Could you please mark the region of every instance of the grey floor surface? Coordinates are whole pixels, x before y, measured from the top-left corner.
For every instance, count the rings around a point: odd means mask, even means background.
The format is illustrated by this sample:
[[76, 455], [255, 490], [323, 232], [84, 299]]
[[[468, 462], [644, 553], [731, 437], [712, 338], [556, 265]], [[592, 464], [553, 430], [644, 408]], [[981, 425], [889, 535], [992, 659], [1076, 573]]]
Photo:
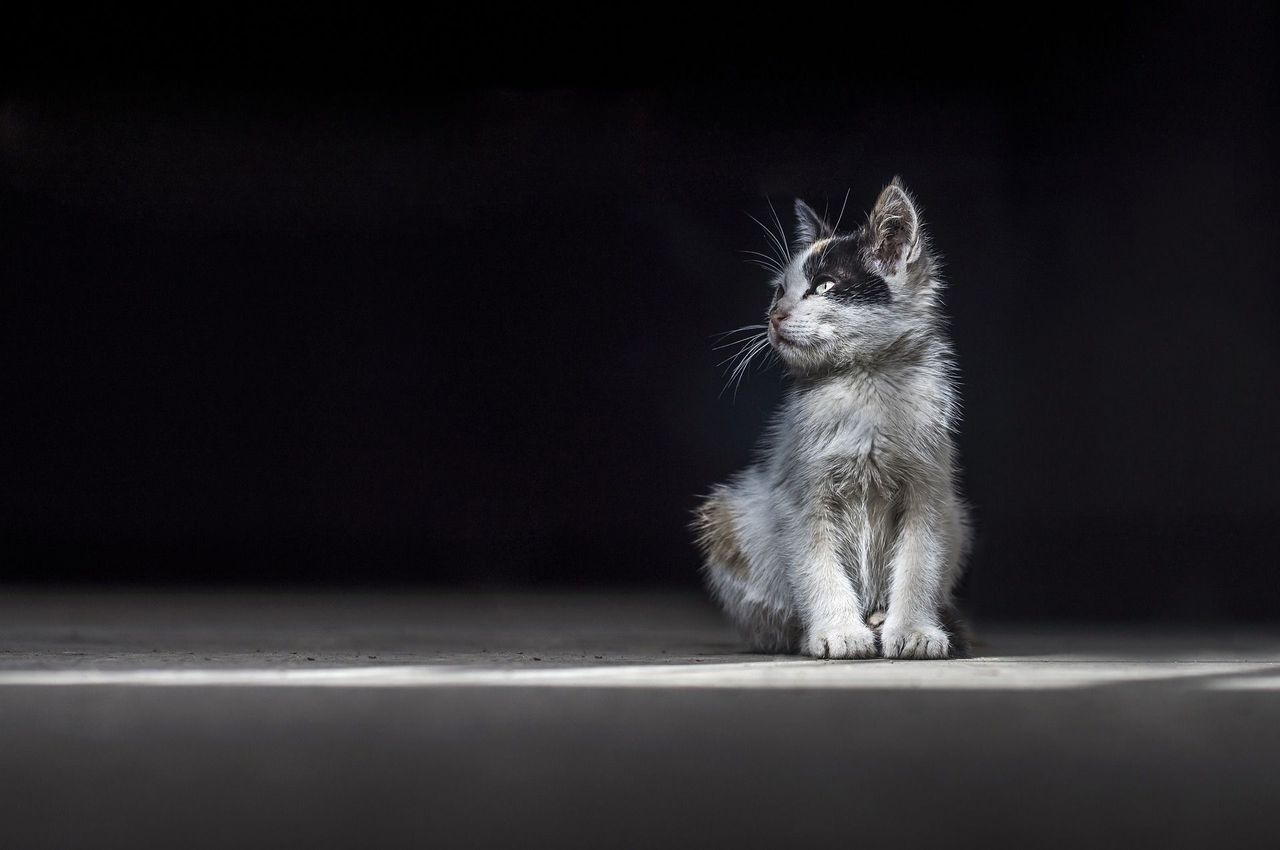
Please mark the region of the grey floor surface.
[[155, 847], [859, 847], [1280, 847], [1280, 630], [1233, 628], [1166, 631], [979, 625], [978, 658], [946, 662], [829, 662], [746, 654], [714, 612], [695, 594], [572, 595], [195, 593], [44, 593], [0, 591], [0, 848]]

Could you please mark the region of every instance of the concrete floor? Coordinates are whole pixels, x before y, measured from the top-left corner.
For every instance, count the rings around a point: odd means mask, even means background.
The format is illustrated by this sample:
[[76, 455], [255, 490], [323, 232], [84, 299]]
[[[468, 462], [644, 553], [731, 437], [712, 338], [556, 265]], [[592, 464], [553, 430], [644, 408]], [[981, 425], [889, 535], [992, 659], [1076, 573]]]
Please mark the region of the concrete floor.
[[0, 847], [715, 847], [875, 845], [957, 847], [1280, 847], [1280, 631], [1218, 629], [1174, 632], [979, 626], [978, 659], [948, 662], [826, 662], [745, 654], [718, 617], [698, 596], [645, 594], [548, 596], [440, 594], [8, 593], [0, 603]]

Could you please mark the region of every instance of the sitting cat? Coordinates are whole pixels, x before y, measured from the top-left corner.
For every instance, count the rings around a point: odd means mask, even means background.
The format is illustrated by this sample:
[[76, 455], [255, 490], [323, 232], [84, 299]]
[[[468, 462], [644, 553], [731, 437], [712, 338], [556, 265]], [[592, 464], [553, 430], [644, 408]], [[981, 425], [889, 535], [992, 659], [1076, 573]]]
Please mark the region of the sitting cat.
[[939, 267], [913, 199], [896, 177], [882, 192], [864, 225], [841, 233], [802, 201], [796, 201], [796, 247], [782, 249], [767, 327], [755, 341], [762, 350], [765, 337], [794, 379], [766, 434], [757, 462], [711, 492], [698, 509], [695, 525], [711, 592], [756, 650], [801, 653], [821, 658], [946, 658], [966, 650], [950, 598], [970, 541], [965, 506], [959, 493], [953, 434], [960, 414], [953, 355], [941, 309]]

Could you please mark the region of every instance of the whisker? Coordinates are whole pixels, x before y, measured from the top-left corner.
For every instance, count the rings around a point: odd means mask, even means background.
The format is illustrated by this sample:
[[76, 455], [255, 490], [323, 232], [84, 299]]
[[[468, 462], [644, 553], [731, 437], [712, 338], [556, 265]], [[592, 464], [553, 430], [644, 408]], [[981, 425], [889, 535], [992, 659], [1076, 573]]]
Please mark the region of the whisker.
[[838, 231], [841, 222], [846, 208], [851, 189], [847, 189], [846, 194], [842, 203], [841, 209], [833, 228], [833, 232]]
[[[765, 351], [763, 357], [753, 357], [754, 362], [746, 369], [742, 370], [742, 374], [737, 377], [737, 385], [741, 387], [742, 381], [746, 380], [746, 376], [754, 371], [758, 372], [768, 365], [769, 360], [768, 351]], [[733, 398], [737, 399], [737, 389], [733, 390]]]
[[752, 352], [739, 366], [737, 374], [737, 380], [734, 389], [734, 399], [736, 402], [736, 394], [747, 374], [749, 373], [752, 360], [762, 351], [767, 349], [769, 346], [764, 346], [755, 348]]
[[726, 382], [720, 393], [721, 398], [732, 386], [734, 400], [736, 400], [736, 394], [739, 387], [739, 383], [741, 372], [735, 369]]
[[[753, 336], [745, 339], [731, 341], [714, 347], [712, 351], [721, 350], [734, 346], [744, 346], [733, 353], [728, 359], [731, 360], [752, 344], [758, 341], [758, 337]], [[726, 361], [722, 361], [721, 365]]]
[[737, 340], [716, 348], [723, 348], [735, 345], [741, 346], [738, 350], [724, 360], [716, 365], [721, 366], [734, 360], [750, 349], [763, 338], [768, 339], [765, 334], [760, 336], [753, 336], [743, 340]]
[[783, 266], [779, 264], [776, 258], [757, 251], [749, 250], [743, 250], [739, 252], [759, 258], [759, 261], [748, 258], [747, 262], [752, 262], [782, 274], [785, 270]]
[[763, 323], [762, 323], [743, 326], [721, 333], [711, 335], [716, 338], [721, 338], [728, 335], [742, 331], [753, 329], [762, 329], [767, 326]]
[[720, 362], [717, 366], [723, 366], [736, 360], [741, 357], [745, 356], [761, 341], [757, 336], [743, 342], [742, 347], [731, 355]]
[[779, 242], [777, 237], [770, 228], [754, 216], [747, 212], [748, 217], [764, 230], [770, 244], [772, 250], [778, 250], [778, 261], [784, 265], [789, 263], [791, 258], [790, 251], [783, 243]]
[[[731, 384], [734, 385], [734, 399], [736, 400], [737, 390], [753, 359], [761, 352], [769, 348], [769, 341], [766, 334], [745, 348], [746, 353], [734, 368], [720, 393], [721, 397]], [[734, 357], [740, 356], [743, 352], [739, 352]]]
[[720, 350], [734, 346], [742, 345], [742, 344], [753, 341], [758, 338], [754, 334], [748, 337], [727, 341], [718, 345], [714, 346], [712, 350]]
[[777, 224], [780, 240], [783, 245], [787, 246], [786, 255], [787, 262], [789, 263], [793, 257], [793, 254], [785, 230], [773, 205], [771, 199], [765, 197], [771, 211], [774, 221]]

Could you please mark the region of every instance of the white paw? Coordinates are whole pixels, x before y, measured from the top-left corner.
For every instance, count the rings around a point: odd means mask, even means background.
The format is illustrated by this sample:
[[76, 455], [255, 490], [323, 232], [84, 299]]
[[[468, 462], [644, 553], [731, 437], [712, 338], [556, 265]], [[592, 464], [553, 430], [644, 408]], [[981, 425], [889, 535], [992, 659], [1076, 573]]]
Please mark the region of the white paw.
[[917, 659], [939, 659], [948, 657], [950, 649], [949, 638], [941, 628], [931, 624], [911, 624], [900, 626], [893, 626], [887, 623], [883, 627], [881, 634], [882, 655], [886, 658]]
[[811, 628], [805, 637], [804, 652], [814, 658], [870, 658], [876, 656], [876, 641], [874, 633], [862, 623], [856, 623], [851, 625], [832, 628]]

